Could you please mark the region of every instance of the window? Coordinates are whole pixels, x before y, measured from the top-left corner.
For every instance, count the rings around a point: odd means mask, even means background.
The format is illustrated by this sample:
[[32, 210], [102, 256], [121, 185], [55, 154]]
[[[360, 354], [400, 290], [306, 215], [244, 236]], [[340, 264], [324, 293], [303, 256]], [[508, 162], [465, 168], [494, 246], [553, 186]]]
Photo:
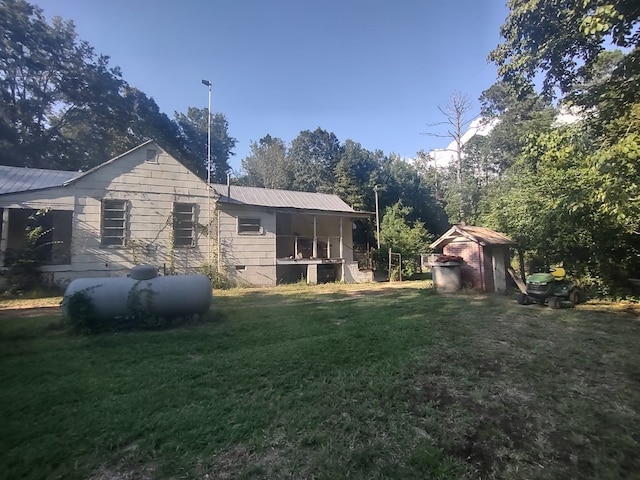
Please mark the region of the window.
[[195, 223], [195, 204], [185, 203], [179, 203], [175, 202], [173, 206], [173, 223], [174, 247], [191, 247], [195, 245], [194, 231]]
[[108, 200], [104, 199], [102, 205], [102, 237], [101, 246], [125, 246], [127, 234], [127, 201], [123, 200]]
[[157, 163], [157, 151], [154, 149], [147, 149], [146, 152], [146, 162], [153, 163]]
[[262, 234], [263, 232], [261, 225], [261, 220], [258, 218], [238, 218], [238, 234]]

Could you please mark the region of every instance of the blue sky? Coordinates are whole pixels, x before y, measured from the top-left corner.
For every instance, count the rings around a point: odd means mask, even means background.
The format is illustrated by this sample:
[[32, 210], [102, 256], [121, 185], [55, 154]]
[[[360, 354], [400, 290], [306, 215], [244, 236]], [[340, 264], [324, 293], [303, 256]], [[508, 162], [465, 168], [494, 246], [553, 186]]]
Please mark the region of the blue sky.
[[486, 61], [487, 55], [500, 41], [499, 29], [509, 11], [500, 0], [291, 0], [31, 0], [50, 17], [55, 15], [74, 21], [80, 38], [89, 42], [98, 52], [110, 56], [112, 65], [120, 66], [125, 80], [155, 99], [161, 110], [172, 117], [175, 111], [185, 112], [189, 106], [207, 107], [207, 87], [201, 84], [202, 78], [212, 81], [212, 110], [224, 113], [229, 121], [229, 133], [239, 141], [230, 164], [237, 170], [250, 149], [250, 142], [269, 134], [290, 142], [300, 131], [320, 127], [335, 133], [341, 142], [351, 139], [368, 148], [413, 158], [418, 150], [447, 146], [449, 140], [423, 135], [439, 128], [427, 126], [443, 120], [437, 106], [445, 106], [454, 91], [465, 93], [474, 101], [474, 113], [480, 109], [476, 98], [496, 81], [496, 67]]

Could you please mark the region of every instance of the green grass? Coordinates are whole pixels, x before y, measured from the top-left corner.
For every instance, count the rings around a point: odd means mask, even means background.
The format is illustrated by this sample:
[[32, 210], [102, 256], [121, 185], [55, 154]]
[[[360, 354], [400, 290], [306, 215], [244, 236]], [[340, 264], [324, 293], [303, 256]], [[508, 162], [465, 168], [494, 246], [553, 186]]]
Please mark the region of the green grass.
[[400, 288], [335, 286], [237, 290], [216, 294], [209, 320], [171, 330], [80, 336], [66, 332], [59, 316], [0, 318], [0, 479], [85, 478], [97, 479], [164, 478], [256, 479], [260, 478], [453, 479], [457, 478], [552, 479], [592, 478], [597, 479], [636, 478], [640, 468], [640, 324], [637, 314], [614, 305], [596, 304], [558, 311], [536, 306], [521, 306], [503, 296], [438, 295], [417, 281]]

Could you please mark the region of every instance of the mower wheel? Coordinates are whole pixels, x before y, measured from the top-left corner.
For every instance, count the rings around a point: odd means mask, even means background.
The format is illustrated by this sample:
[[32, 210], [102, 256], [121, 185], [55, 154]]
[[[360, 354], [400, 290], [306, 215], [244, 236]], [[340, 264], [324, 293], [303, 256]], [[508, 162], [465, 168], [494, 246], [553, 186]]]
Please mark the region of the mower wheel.
[[577, 304], [581, 304], [584, 303], [588, 300], [586, 292], [581, 288], [577, 287], [570, 293], [574, 293], [577, 300], [577, 301], [573, 303]]
[[580, 301], [580, 297], [579, 292], [575, 289], [571, 291], [570, 290], [568, 298], [570, 302], [574, 305], [581, 303]]
[[528, 298], [526, 294], [522, 293], [519, 293], [517, 299], [518, 304], [523, 305], [527, 305], [530, 303]]
[[551, 296], [549, 297], [548, 298], [548, 303], [549, 307], [553, 309], [557, 309], [561, 308], [561, 299], [555, 296]]

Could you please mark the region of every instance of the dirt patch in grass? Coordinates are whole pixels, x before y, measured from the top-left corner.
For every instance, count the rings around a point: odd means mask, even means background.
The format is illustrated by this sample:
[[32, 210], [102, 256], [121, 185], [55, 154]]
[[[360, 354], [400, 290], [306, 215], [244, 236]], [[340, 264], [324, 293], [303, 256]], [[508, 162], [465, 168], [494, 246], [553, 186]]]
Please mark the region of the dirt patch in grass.
[[52, 315], [57, 313], [61, 313], [60, 306], [62, 297], [46, 297], [44, 298], [32, 298], [0, 299], [0, 318], [7, 317], [34, 317], [42, 315]]
[[0, 309], [0, 318], [28, 318], [49, 315], [62, 314], [61, 306], [41, 306], [37, 307], [17, 307]]
[[206, 480], [232, 480], [238, 478], [290, 478], [290, 472], [286, 473], [288, 462], [282, 452], [274, 448], [270, 448], [265, 452], [259, 453], [244, 445], [234, 445], [219, 453], [206, 465], [202, 465], [199, 469], [199, 476]]
[[424, 420], [430, 424], [432, 433], [441, 438], [439, 443], [443, 446], [447, 454], [460, 460], [470, 466], [479, 478], [491, 478], [503, 468], [504, 460], [503, 456], [509, 456], [510, 452], [527, 449], [529, 445], [534, 443], [537, 432], [527, 411], [529, 406], [514, 395], [503, 392], [496, 398], [483, 398], [477, 389], [469, 392], [463, 391], [458, 386], [453, 385], [449, 376], [429, 375], [411, 378], [414, 395], [410, 407], [411, 414], [417, 417], [429, 417]]
[[101, 466], [96, 473], [91, 476], [88, 480], [151, 480], [154, 476], [154, 472], [155, 468], [152, 466], [144, 466], [131, 462], [127, 462], [114, 467]]

